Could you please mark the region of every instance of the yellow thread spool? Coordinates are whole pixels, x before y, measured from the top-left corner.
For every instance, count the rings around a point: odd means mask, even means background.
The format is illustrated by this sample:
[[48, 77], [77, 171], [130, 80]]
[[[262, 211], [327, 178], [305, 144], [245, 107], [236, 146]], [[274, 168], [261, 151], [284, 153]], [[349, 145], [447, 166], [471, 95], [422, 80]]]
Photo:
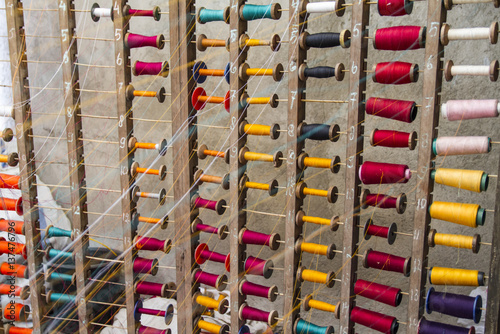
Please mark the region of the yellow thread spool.
[[216, 324], [211, 323], [203, 320], [199, 320], [198, 323], [198, 327], [211, 333], [216, 333], [216, 334], [220, 332], [221, 326]]
[[0, 162], [5, 163], [9, 162], [8, 161], [8, 156], [6, 155], [0, 154]]
[[202, 46], [207, 47], [224, 47], [226, 46], [226, 42], [225, 40], [209, 39], [203, 39], [201, 42]]
[[336, 306], [322, 301], [311, 299], [310, 298], [308, 305], [312, 308], [328, 312], [335, 313], [336, 309]]
[[134, 90], [133, 95], [137, 97], [156, 97], [156, 94], [158, 93], [151, 91], [142, 91]]
[[327, 255], [328, 250], [328, 246], [319, 244], [302, 242], [301, 245], [301, 250], [308, 253], [322, 255]]
[[260, 183], [254, 182], [246, 182], [245, 185], [248, 188], [256, 189], [261, 190], [269, 190], [269, 184]]
[[302, 219], [305, 222], [317, 224], [324, 225], [330, 225], [330, 219], [328, 219], [317, 217], [307, 216], [303, 216]]
[[244, 155], [245, 160], [254, 161], [260, 161], [269, 162], [273, 162], [273, 156], [268, 154], [259, 153], [253, 152], [245, 152]]
[[471, 227], [477, 227], [477, 225], [483, 225], [485, 218], [485, 211], [477, 204], [461, 203], [445, 202], [435, 201], [430, 205], [429, 212], [431, 217], [433, 218], [442, 220]]
[[273, 69], [267, 69], [253, 68], [249, 68], [248, 70], [247, 68], [246, 74], [250, 76], [272, 76], [273, 74]]
[[328, 197], [328, 191], [326, 190], [314, 189], [305, 187], [303, 190], [304, 195], [308, 195], [324, 197]]
[[246, 100], [247, 103], [250, 104], [269, 104], [271, 100], [271, 98], [267, 97], [248, 97]]
[[331, 159], [321, 158], [310, 157], [306, 157], [305, 159], [304, 157], [304, 165], [308, 167], [325, 168], [330, 168], [331, 163]]
[[262, 125], [256, 124], [246, 124], [244, 127], [244, 132], [251, 135], [258, 135], [265, 136], [269, 135], [271, 131], [271, 127], [269, 126]]
[[217, 309], [219, 305], [219, 302], [212, 298], [205, 296], [200, 295], [196, 297], [196, 302], [199, 304], [208, 308], [215, 309]]
[[472, 249], [473, 236], [457, 235], [437, 233], [436, 233], [434, 237], [434, 243], [438, 245], [441, 245], [451, 247], [459, 248]]
[[457, 269], [453, 268], [435, 267], [431, 267], [429, 274], [429, 280], [431, 284], [440, 285], [448, 285], [471, 286], [484, 286], [484, 273], [476, 270]]
[[488, 184], [488, 175], [482, 171], [476, 170], [466, 170], [456, 169], [440, 168], [430, 174], [434, 179], [436, 183], [461, 189], [477, 192], [486, 191]]
[[256, 46], [267, 45], [270, 44], [266, 41], [255, 39], [247, 39], [245, 42], [246, 46]]
[[327, 280], [328, 274], [313, 270], [307, 269], [303, 269], [302, 272], [301, 278], [306, 281], [318, 283], [327, 283]]

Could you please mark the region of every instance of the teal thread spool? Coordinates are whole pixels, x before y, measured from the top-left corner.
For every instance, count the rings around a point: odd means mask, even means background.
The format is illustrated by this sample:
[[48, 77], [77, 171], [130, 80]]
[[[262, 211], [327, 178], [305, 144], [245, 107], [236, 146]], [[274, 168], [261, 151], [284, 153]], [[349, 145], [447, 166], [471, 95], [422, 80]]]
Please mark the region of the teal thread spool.
[[220, 21], [225, 22], [229, 25], [229, 20], [230, 8], [228, 7], [222, 10], [217, 10], [207, 9], [203, 7], [202, 6], [198, 12], [198, 22], [201, 24], [212, 22]]
[[65, 230], [60, 228], [49, 225], [46, 230], [46, 236], [47, 238], [54, 237], [67, 237], [71, 239], [73, 239], [73, 235], [72, 231]]
[[55, 257], [62, 258], [72, 260], [73, 260], [73, 254], [68, 252], [64, 252], [60, 250], [54, 249], [50, 246], [49, 247], [46, 251], [46, 256], [47, 260], [50, 259], [57, 258]]
[[47, 303], [53, 302], [64, 303], [75, 303], [76, 299], [76, 296], [61, 293], [57, 293], [50, 291], [46, 294]]
[[246, 4], [240, 8], [240, 18], [247, 21], [262, 19], [266, 18], [276, 20], [280, 19], [281, 15], [281, 7], [279, 3], [267, 5], [258, 5]]
[[50, 274], [50, 280], [58, 281], [73, 282], [74, 278], [74, 275], [59, 273], [58, 273], [55, 272]]
[[328, 326], [322, 327], [309, 322], [305, 321], [302, 319], [298, 319], [295, 321], [294, 330], [294, 334], [333, 334], [334, 330], [332, 326]]

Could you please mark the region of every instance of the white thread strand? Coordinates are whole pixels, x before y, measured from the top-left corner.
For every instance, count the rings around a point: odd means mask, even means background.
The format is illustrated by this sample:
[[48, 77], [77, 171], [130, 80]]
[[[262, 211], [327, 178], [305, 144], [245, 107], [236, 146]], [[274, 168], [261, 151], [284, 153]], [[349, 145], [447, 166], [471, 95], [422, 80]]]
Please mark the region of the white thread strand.
[[481, 66], [461, 65], [455, 65], [451, 67], [451, 75], [454, 76], [459, 75], [480, 76], [489, 76], [490, 74], [490, 67], [488, 66]]
[[112, 8], [96, 8], [93, 10], [93, 14], [97, 17], [111, 17], [112, 12]]
[[336, 9], [336, 2], [334, 1], [325, 1], [327, 2], [322, 2], [308, 3], [306, 7], [307, 14], [308, 13], [325, 13], [334, 12]]
[[489, 153], [491, 144], [490, 138], [486, 136], [464, 136], [458, 137], [440, 137], [436, 139], [435, 148], [436, 146], [436, 154], [440, 156], [447, 155], [445, 156], [456, 155], [479, 154]]
[[472, 40], [489, 39], [490, 37], [490, 28], [469, 28], [465, 29], [450, 29], [448, 32], [448, 36], [447, 36], [449, 40]]
[[441, 105], [441, 113], [444, 119], [451, 121], [486, 118], [498, 117], [500, 110], [500, 102], [496, 99], [491, 99], [489, 100], [451, 100]]

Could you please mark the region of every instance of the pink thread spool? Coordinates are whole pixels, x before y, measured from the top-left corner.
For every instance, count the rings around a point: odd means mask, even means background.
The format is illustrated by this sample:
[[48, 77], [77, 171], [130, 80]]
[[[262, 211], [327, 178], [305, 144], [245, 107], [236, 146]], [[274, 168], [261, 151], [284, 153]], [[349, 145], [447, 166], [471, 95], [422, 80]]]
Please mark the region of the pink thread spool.
[[246, 295], [250, 295], [259, 297], [266, 298], [273, 303], [275, 301], [278, 295], [278, 289], [276, 285], [269, 287], [257, 284], [247, 281], [246, 279], [242, 279], [239, 284], [239, 293]]
[[223, 240], [227, 237], [228, 233], [228, 229], [227, 225], [222, 225], [217, 228], [212, 226], [208, 225], [202, 223], [201, 219], [197, 218], [196, 218], [191, 225], [191, 231], [192, 233], [201, 232], [207, 233], [214, 234], [218, 235], [219, 239]]
[[212, 251], [210, 251], [208, 245], [204, 243], [200, 243], [202, 244], [198, 245], [195, 251], [195, 259], [196, 263], [201, 264], [205, 263], [207, 260], [225, 264], [225, 267], [228, 272], [230, 272], [230, 254], [225, 255]]
[[396, 288], [384, 285], [369, 281], [359, 279], [355, 282], [354, 289], [354, 294], [370, 299], [395, 307], [399, 306], [402, 300], [402, 296], [401, 289]]
[[136, 257], [134, 260], [133, 265], [133, 269], [134, 273], [138, 273], [149, 274], [153, 276], [155, 276], [158, 270], [158, 260], [156, 259], [147, 259], [140, 257]]
[[415, 102], [411, 101], [396, 100], [390, 99], [386, 99], [373, 97], [366, 100], [365, 110], [367, 114], [368, 114], [385, 118], [397, 120], [403, 122], [409, 123], [413, 122], [416, 118], [417, 112], [418, 110]]
[[365, 223], [363, 233], [365, 240], [370, 240], [371, 236], [375, 236], [387, 239], [389, 245], [393, 244], [396, 238], [397, 226], [394, 222], [389, 227], [379, 226], [373, 224], [373, 220], [371, 218]]
[[374, 65], [372, 70], [376, 73], [372, 77], [373, 81], [378, 83], [385, 84], [390, 84], [397, 85], [413, 83], [418, 81], [419, 73], [419, 69], [418, 64], [414, 64], [403, 62], [382, 62]]
[[208, 209], [214, 211], [219, 215], [223, 215], [225, 211], [226, 201], [222, 199], [218, 201], [213, 201], [201, 198], [202, 197], [196, 196], [192, 198], [191, 203], [195, 209], [203, 208], [204, 209]]
[[155, 36], [147, 36], [136, 34], [131, 33], [127, 33], [124, 38], [125, 46], [130, 49], [137, 48], [148, 47], [152, 47], [160, 49], [160, 50], [164, 48], [165, 42], [165, 38], [162, 34]]
[[359, 177], [361, 181], [365, 184], [384, 184], [403, 183], [407, 183], [411, 176], [411, 172], [408, 165], [383, 163], [367, 161], [360, 166], [359, 171]]
[[363, 266], [366, 268], [373, 268], [401, 273], [407, 277], [409, 275], [411, 267], [411, 257], [405, 258], [386, 253], [375, 251], [369, 249], [364, 253]]
[[134, 284], [135, 291], [137, 294], [157, 296], [162, 297], [169, 298], [173, 298], [176, 292], [176, 285], [172, 282], [163, 284], [145, 281], [139, 281]]
[[129, 16], [134, 17], [153, 17], [155, 21], [159, 21], [161, 17], [161, 12], [160, 7], [156, 6], [154, 6], [152, 10], [145, 10], [131, 9], [129, 5], [125, 5], [123, 9], [123, 15], [127, 17]]
[[162, 330], [150, 327], [145, 327], [147, 326], [140, 325], [137, 329], [137, 334], [171, 334], [171, 329]]
[[394, 26], [392, 27], [377, 29], [373, 40], [373, 45], [375, 49], [382, 50], [403, 51], [420, 49], [421, 48], [425, 48], [425, 41], [426, 27], [414, 26]]
[[351, 311], [350, 317], [351, 321], [386, 334], [396, 334], [398, 330], [399, 326], [396, 318], [391, 316], [357, 307], [353, 307]]
[[278, 313], [275, 309], [269, 312], [264, 311], [248, 306], [247, 303], [243, 303], [240, 307], [239, 312], [239, 316], [240, 320], [250, 320], [266, 322], [269, 326], [273, 326], [277, 323]]
[[133, 76], [152, 75], [166, 77], [168, 77], [169, 71], [169, 65], [168, 61], [160, 62], [149, 62], [135, 61], [132, 70]]
[[171, 251], [172, 243], [170, 239], [163, 240], [159, 240], [159, 239], [141, 236], [136, 236], [133, 240], [136, 250], [157, 251], [161, 251], [167, 254]]
[[456, 121], [472, 119], [489, 118], [498, 117], [500, 110], [500, 105], [498, 99], [492, 99], [490, 100], [451, 100], [441, 105], [441, 114], [443, 118], [452, 121]]
[[454, 137], [441, 137], [433, 139], [432, 148], [434, 154], [440, 156], [462, 155], [479, 154], [485, 154], [491, 152], [491, 139], [486, 136], [456, 136]]
[[273, 267], [273, 260], [265, 260], [251, 256], [247, 256], [249, 257], [245, 261], [245, 270], [247, 274], [254, 275], [262, 276], [267, 279], [272, 275], [273, 271], [272, 267]]
[[263, 245], [267, 246], [272, 250], [278, 250], [280, 243], [280, 236], [278, 233], [266, 234], [249, 230], [245, 228], [242, 228], [239, 233], [239, 243], [244, 244]]
[[160, 310], [145, 308], [143, 307], [143, 303], [141, 299], [140, 299], [136, 302], [133, 313], [134, 315], [134, 319], [138, 322], [142, 321], [141, 320], [141, 316], [142, 314], [154, 316], [159, 316], [164, 318], [165, 325], [169, 325], [172, 321], [174, 313], [174, 308], [172, 304], [167, 305], [167, 306], [166, 310]]
[[398, 214], [402, 214], [405, 212], [407, 200], [406, 196], [403, 192], [396, 197], [392, 197], [384, 194], [370, 194], [370, 191], [368, 189], [364, 189], [361, 194], [360, 199], [363, 210], [370, 206], [386, 209], [395, 208]]
[[225, 275], [217, 275], [204, 272], [200, 269], [198, 268], [193, 271], [192, 275], [193, 279], [196, 283], [200, 283], [211, 286], [215, 288], [219, 291], [223, 291], [226, 287], [227, 276]]
[[413, 151], [416, 146], [417, 138], [417, 134], [414, 130], [412, 133], [401, 132], [392, 130], [381, 130], [375, 129], [371, 132], [370, 139], [370, 144], [373, 146], [380, 146], [394, 148], [408, 148]]

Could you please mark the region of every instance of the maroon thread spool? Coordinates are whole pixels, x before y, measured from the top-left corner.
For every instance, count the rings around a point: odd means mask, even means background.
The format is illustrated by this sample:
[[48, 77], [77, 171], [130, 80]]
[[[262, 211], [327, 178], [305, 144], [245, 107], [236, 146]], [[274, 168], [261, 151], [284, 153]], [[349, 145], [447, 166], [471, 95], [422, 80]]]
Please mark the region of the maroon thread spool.
[[366, 101], [365, 110], [367, 114], [399, 121], [409, 123], [413, 122], [416, 118], [417, 112], [418, 111], [416, 103], [413, 101], [409, 101], [388, 99], [372, 97]]
[[196, 263], [201, 264], [205, 263], [207, 260], [222, 263], [224, 263], [226, 270], [230, 273], [230, 254], [225, 255], [223, 254], [212, 251], [210, 251], [208, 245], [204, 243], [200, 243], [202, 244], [198, 245], [195, 251], [195, 259]]
[[371, 194], [368, 189], [364, 189], [361, 194], [360, 199], [363, 210], [370, 206], [376, 207], [384, 209], [389, 209], [393, 208], [396, 209], [397, 213], [402, 214], [405, 212], [407, 200], [406, 194], [402, 193], [395, 197], [393, 197], [383, 194]]
[[160, 62], [147, 62], [135, 61], [132, 67], [132, 72], [134, 76], [152, 75], [157, 76], [168, 77], [169, 73], [169, 65], [168, 61]]
[[201, 283], [215, 288], [219, 291], [223, 291], [226, 287], [227, 283], [227, 276], [223, 274], [224, 275], [217, 275], [205, 272], [204, 273], [201, 269], [197, 268], [192, 273], [192, 279], [197, 283]]
[[224, 240], [227, 237], [228, 233], [228, 229], [227, 225], [222, 225], [217, 228], [209, 225], [203, 224], [203, 222], [198, 218], [197, 218], [192, 222], [191, 227], [191, 231], [192, 233], [201, 232], [212, 234], [214, 234], [218, 236], [220, 240]]
[[375, 251], [369, 248], [364, 254], [363, 263], [364, 268], [373, 268], [388, 271], [396, 272], [404, 274], [407, 278], [409, 276], [411, 268], [411, 257], [405, 258], [386, 253]]
[[157, 275], [159, 261], [156, 259], [147, 259], [140, 257], [135, 257], [133, 263], [133, 272], [136, 273], [149, 274], [153, 276]]
[[147, 36], [136, 34], [130, 33], [126, 33], [124, 39], [125, 47], [130, 48], [128, 49], [147, 47], [153, 47], [162, 50], [165, 44], [165, 38], [163, 34], [155, 36]]
[[240, 320], [250, 320], [266, 322], [269, 326], [273, 326], [277, 323], [278, 313], [275, 309], [269, 312], [264, 311], [248, 306], [247, 303], [243, 303], [240, 307], [239, 312], [239, 316]]
[[375, 236], [387, 239], [388, 244], [391, 245], [393, 244], [396, 238], [397, 226], [394, 222], [388, 227], [373, 225], [373, 221], [370, 217], [366, 222], [364, 226], [363, 233], [365, 240], [370, 240], [371, 236]]
[[360, 279], [355, 282], [354, 289], [354, 294], [370, 299], [395, 307], [399, 306], [402, 300], [402, 296], [401, 289], [396, 288]]
[[411, 173], [410, 168], [406, 165], [374, 162], [370, 161], [366, 161], [360, 166], [359, 171], [359, 177], [361, 181], [365, 184], [384, 184], [403, 183], [407, 183], [411, 177]]
[[250, 282], [245, 279], [242, 279], [239, 284], [238, 288], [240, 293], [244, 295], [250, 295], [259, 297], [266, 298], [273, 303], [275, 301], [278, 295], [278, 289], [276, 285], [269, 287], [257, 284]]
[[382, 130], [374, 129], [370, 135], [370, 144], [373, 146], [380, 146], [394, 148], [409, 148], [410, 150], [414, 150], [416, 146], [417, 140], [417, 133], [414, 131], [410, 133], [402, 132], [391, 130]]
[[379, 15], [384, 16], [400, 16], [407, 15], [411, 14], [413, 8], [413, 4], [412, 0], [379, 0], [377, 4]]
[[191, 201], [192, 206], [196, 209], [202, 208], [204, 209], [208, 209], [214, 211], [219, 215], [220, 215], [224, 214], [225, 210], [226, 202], [224, 199], [218, 200], [220, 201], [215, 201], [204, 199], [199, 196], [194, 196]]
[[147, 326], [140, 325], [137, 329], [137, 334], [171, 334], [171, 329], [162, 330], [150, 327], [145, 327]]
[[143, 236], [135, 236], [133, 242], [137, 250], [154, 251], [161, 251], [167, 254], [169, 253], [172, 247], [172, 243], [170, 239], [162, 240], [157, 239]]
[[129, 5], [125, 5], [123, 9], [123, 15], [126, 17], [150, 17], [154, 18], [155, 21], [159, 21], [161, 18], [161, 11], [159, 6], [154, 6], [152, 10], [144, 10], [132, 9]]
[[272, 275], [273, 271], [272, 266], [273, 268], [273, 260], [265, 260], [251, 256], [249, 256], [245, 261], [244, 267], [247, 274], [254, 275], [262, 276], [267, 279]]
[[272, 250], [278, 250], [280, 243], [280, 236], [278, 233], [266, 234], [254, 231], [249, 230], [245, 228], [242, 228], [239, 233], [239, 243], [244, 244], [263, 245], [267, 246]]
[[373, 40], [373, 45], [375, 49], [382, 50], [401, 51], [414, 50], [422, 48], [425, 48], [425, 41], [426, 27], [414, 26], [394, 26], [392, 27], [377, 29]]
[[170, 298], [174, 298], [176, 291], [176, 285], [172, 282], [163, 284], [159, 283], [144, 281], [137, 281], [134, 286], [135, 291], [137, 294], [157, 296], [161, 297]]
[[372, 77], [373, 81], [377, 83], [386, 84], [396, 85], [407, 84], [413, 83], [418, 81], [419, 75], [419, 69], [418, 64], [413, 64], [405, 62], [383, 62], [374, 65], [372, 69], [376, 73]]
[[398, 330], [399, 325], [395, 317], [390, 316], [358, 307], [354, 307], [351, 311], [350, 318], [353, 322], [381, 332], [387, 334], [396, 334]]

